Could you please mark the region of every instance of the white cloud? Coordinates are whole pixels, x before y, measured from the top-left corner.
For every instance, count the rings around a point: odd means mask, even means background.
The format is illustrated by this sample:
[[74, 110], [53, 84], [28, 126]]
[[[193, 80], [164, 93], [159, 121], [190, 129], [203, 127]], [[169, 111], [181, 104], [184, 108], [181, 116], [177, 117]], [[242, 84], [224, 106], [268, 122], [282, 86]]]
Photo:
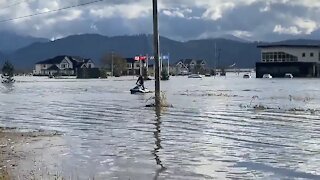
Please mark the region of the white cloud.
[[163, 14], [170, 17], [176, 17], [181, 18], [192, 19], [193, 17], [189, 15], [192, 13], [192, 9], [188, 8], [172, 8], [170, 9], [164, 9], [161, 11], [162, 13]]
[[305, 34], [310, 34], [315, 31], [318, 27], [317, 22], [316, 22], [312, 20], [300, 18], [297, 18], [295, 21], [295, 25], [299, 27], [301, 29], [302, 29]]
[[[263, 38], [268, 39], [269, 34], [284, 35], [309, 35], [319, 30], [320, 17], [320, 0], [196, 0], [161, 0], [159, 2], [160, 14], [160, 29], [164, 35], [174, 38], [183, 38], [187, 39], [199, 37], [210, 37], [216, 35], [229, 33], [239, 37], [249, 37], [258, 39]], [[12, 21], [0, 24], [2, 30], [10, 30], [25, 34], [46, 37], [66, 36], [66, 35], [90, 32], [97, 32], [109, 35], [120, 34], [136, 34], [144, 32], [152, 33], [152, 26], [147, 23], [152, 21], [152, 5], [150, 0], [108, 0], [95, 4], [66, 10], [39, 16]], [[0, 10], [0, 15], [1, 19], [8, 19], [27, 15], [39, 12], [44, 12], [76, 4], [79, 2], [87, 2], [92, 0], [31, 0], [12, 7]], [[0, 0], [0, 9], [13, 3], [11, 0]], [[114, 23], [113, 26], [108, 25], [104, 26], [105, 22]], [[149, 27], [143, 27], [146, 23]]]
[[232, 10], [235, 6], [235, 4], [231, 2], [225, 2], [227, 3], [223, 3], [209, 8], [203, 13], [202, 17], [206, 19], [218, 20], [218, 19], [222, 18], [224, 12], [228, 10]]
[[137, 4], [117, 4], [119, 5], [114, 5], [101, 7], [97, 6], [93, 8], [90, 10], [90, 14], [96, 17], [103, 18], [121, 17], [124, 18], [129, 19], [133, 19], [148, 16], [146, 15], [150, 15], [152, 9], [150, 8], [152, 7], [147, 7]]
[[177, 17], [184, 18], [185, 17], [183, 13], [178, 11], [163, 10], [163, 14], [164, 14], [171, 17]]
[[252, 37], [252, 33], [247, 31], [236, 30], [232, 32], [231, 33], [231, 34], [237, 37], [242, 38], [248, 38]]
[[294, 26], [286, 27], [282, 27], [282, 25], [276, 25], [274, 28], [273, 32], [281, 34], [297, 35], [302, 33], [303, 32], [299, 30], [298, 27]]

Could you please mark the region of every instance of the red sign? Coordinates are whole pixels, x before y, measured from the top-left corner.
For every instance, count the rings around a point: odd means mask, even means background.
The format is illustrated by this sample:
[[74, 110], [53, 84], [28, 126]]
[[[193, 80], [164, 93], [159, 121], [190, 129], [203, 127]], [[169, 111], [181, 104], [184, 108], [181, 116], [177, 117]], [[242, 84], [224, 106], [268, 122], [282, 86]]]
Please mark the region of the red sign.
[[137, 61], [143, 61], [147, 60], [147, 56], [135, 56], [134, 60]]

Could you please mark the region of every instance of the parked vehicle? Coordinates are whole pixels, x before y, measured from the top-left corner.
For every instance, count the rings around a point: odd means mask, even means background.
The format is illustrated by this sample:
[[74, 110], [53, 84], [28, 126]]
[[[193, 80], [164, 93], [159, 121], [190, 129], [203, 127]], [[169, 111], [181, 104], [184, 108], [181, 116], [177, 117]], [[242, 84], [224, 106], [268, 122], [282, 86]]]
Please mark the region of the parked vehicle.
[[245, 74], [243, 77], [243, 78], [248, 79], [252, 78], [251, 74]]
[[292, 79], [293, 77], [294, 76], [290, 73], [286, 73], [284, 77], [287, 78], [288, 78]]
[[269, 74], [264, 74], [263, 77], [265, 79], [272, 79], [273, 77]]
[[198, 78], [198, 79], [203, 77], [199, 74], [192, 74], [187, 77], [189, 78]]

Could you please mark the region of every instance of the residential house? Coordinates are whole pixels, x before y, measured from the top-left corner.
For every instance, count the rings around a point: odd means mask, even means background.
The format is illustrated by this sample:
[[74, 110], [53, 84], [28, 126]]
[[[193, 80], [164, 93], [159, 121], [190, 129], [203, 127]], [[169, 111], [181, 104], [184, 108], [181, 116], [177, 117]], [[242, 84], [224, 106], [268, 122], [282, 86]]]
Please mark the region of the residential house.
[[180, 60], [176, 63], [175, 64], [173, 68], [174, 69], [174, 73], [178, 75], [184, 75], [192, 73], [200, 73], [204, 72], [207, 68], [207, 64], [206, 61], [202, 60], [187, 59], [183, 59], [181, 60]]
[[146, 62], [144, 61], [139, 61], [134, 59], [136, 58], [126, 58], [127, 64], [127, 68], [125, 74], [128, 75], [140, 75], [140, 70], [142, 74], [143, 68], [144, 67], [146, 67]]
[[77, 69], [90, 69], [95, 68], [95, 64], [94, 63], [91, 59], [87, 59], [79, 57], [62, 55], [63, 56], [57, 56], [53, 58], [36, 63], [34, 72], [32, 73], [35, 75], [41, 76], [56, 75], [56, 74], [64, 76], [75, 76], [77, 73]]

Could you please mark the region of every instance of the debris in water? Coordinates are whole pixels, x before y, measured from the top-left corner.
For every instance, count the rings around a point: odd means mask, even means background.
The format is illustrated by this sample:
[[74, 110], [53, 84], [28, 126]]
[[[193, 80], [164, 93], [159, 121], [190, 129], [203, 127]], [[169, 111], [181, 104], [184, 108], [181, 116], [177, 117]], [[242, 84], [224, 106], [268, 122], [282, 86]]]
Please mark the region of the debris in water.
[[[168, 104], [167, 101], [167, 99], [165, 93], [162, 92], [161, 94], [161, 98], [160, 103], [162, 108], [173, 108], [173, 105], [172, 104]], [[154, 103], [148, 104], [147, 103], [146, 107], [156, 107], [155, 101]], [[156, 100], [155, 99], [154, 95], [153, 97], [151, 97], [145, 102], [147, 102], [152, 99]]]
[[255, 105], [254, 108], [256, 110], [265, 110], [270, 109], [268, 107], [261, 105]]
[[256, 96], [253, 96], [250, 102], [250, 107], [252, 103], [252, 102], [257, 99], [259, 99], [259, 96], [255, 95]]

